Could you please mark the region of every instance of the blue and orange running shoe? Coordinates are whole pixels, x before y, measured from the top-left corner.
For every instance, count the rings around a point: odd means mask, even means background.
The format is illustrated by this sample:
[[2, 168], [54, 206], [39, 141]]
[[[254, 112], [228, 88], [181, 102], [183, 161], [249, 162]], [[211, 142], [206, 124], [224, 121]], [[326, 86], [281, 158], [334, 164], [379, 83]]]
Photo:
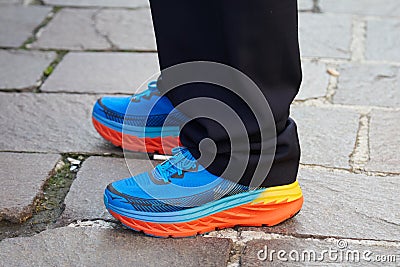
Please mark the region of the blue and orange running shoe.
[[303, 201], [302, 191], [297, 181], [287, 185], [264, 188], [253, 189], [216, 176], [210, 173], [198, 163], [187, 149], [179, 147], [172, 150], [174, 154], [170, 159], [155, 167], [151, 172], [143, 173], [133, 177], [112, 183], [106, 188], [104, 195], [104, 202], [109, 212], [126, 226], [137, 231], [142, 231], [146, 234], [159, 237], [185, 237], [205, 233], [217, 229], [232, 227], [237, 225], [246, 226], [260, 226], [265, 225], [272, 226], [282, 222], [292, 217], [301, 209]]
[[157, 88], [156, 81], [148, 83], [148, 89], [139, 94], [127, 97], [118, 97], [112, 96], [100, 98], [94, 106], [92, 114], [92, 119], [94, 126], [101, 136], [115, 145], [133, 151], [152, 153], [171, 154], [172, 148], [179, 145], [179, 126], [183, 123], [184, 119], [183, 114], [175, 109], [167, 97], [162, 96]]

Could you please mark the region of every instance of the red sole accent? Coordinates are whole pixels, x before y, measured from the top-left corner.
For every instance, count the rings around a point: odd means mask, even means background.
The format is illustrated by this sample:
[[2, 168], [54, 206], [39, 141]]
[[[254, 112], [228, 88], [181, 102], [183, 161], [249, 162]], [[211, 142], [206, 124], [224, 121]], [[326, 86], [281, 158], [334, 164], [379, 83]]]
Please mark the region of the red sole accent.
[[180, 223], [155, 223], [142, 221], [126, 217], [109, 210], [110, 214], [126, 226], [138, 231], [142, 231], [146, 234], [159, 237], [186, 237], [209, 232], [218, 229], [222, 229], [237, 226], [274, 226], [292, 217], [298, 213], [302, 206], [303, 202], [303, 197], [290, 202], [272, 203], [247, 204], [216, 213], [203, 218], [192, 221]]
[[128, 150], [138, 152], [151, 153], [155, 153], [171, 155], [171, 149], [180, 145], [179, 137], [168, 137], [144, 138], [140, 138], [135, 136], [124, 134], [123, 136], [122, 133], [114, 130], [102, 124], [94, 118], [92, 118], [93, 125], [100, 135], [105, 139], [109, 141], [116, 146], [121, 147]]

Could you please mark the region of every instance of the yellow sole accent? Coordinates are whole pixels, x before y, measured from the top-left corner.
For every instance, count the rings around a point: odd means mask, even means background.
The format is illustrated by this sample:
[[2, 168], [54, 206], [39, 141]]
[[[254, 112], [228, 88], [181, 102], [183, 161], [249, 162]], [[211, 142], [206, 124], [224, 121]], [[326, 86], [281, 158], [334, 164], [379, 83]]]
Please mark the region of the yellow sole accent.
[[298, 182], [297, 181], [293, 183], [288, 185], [280, 186], [273, 187], [265, 189], [265, 191], [260, 194], [257, 198], [252, 201], [253, 204], [264, 203], [272, 203], [291, 202], [296, 200], [302, 197], [302, 191]]

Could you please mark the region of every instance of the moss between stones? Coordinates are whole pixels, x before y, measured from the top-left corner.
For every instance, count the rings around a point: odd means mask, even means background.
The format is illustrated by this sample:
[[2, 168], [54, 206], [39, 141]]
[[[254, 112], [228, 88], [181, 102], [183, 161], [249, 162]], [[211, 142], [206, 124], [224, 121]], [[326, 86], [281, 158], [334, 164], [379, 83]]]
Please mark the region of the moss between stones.
[[19, 236], [30, 236], [47, 229], [55, 227], [56, 221], [60, 216], [64, 209], [64, 200], [75, 178], [76, 178], [77, 171], [71, 172], [70, 169], [71, 165], [66, 158], [70, 157], [78, 159], [83, 163], [87, 156], [77, 155], [63, 155], [61, 165], [54, 170], [53, 173], [44, 186], [42, 197], [35, 202], [35, 208], [32, 217], [25, 221], [24, 223], [18, 224], [5, 221], [0, 222], [0, 240], [7, 238]]

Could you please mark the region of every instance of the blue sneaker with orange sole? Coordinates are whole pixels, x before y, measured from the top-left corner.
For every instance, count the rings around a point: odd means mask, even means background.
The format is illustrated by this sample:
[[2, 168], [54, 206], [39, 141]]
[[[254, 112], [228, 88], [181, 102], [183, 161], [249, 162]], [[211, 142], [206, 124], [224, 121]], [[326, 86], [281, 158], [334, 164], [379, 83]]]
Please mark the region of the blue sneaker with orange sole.
[[146, 234], [159, 237], [185, 237], [205, 233], [217, 229], [233, 227], [237, 225], [244, 226], [272, 226], [280, 223], [294, 216], [301, 209], [303, 201], [302, 191], [297, 181], [292, 184], [253, 189], [213, 175], [200, 165], [186, 148], [177, 147], [172, 150], [174, 154], [170, 159], [155, 167], [152, 171], [114, 182], [107, 186], [104, 195], [105, 205], [109, 212], [124, 225], [136, 231], [142, 231]]
[[148, 83], [148, 88], [141, 93], [126, 97], [116, 96], [109, 96], [100, 98], [94, 106], [92, 113], [92, 120], [95, 128], [101, 136], [115, 145], [128, 150], [140, 152], [166, 154], [171, 154], [171, 149], [179, 145], [179, 126], [186, 120], [182, 113], [175, 109], [167, 97], [161, 95], [157, 87], [156, 81]]

